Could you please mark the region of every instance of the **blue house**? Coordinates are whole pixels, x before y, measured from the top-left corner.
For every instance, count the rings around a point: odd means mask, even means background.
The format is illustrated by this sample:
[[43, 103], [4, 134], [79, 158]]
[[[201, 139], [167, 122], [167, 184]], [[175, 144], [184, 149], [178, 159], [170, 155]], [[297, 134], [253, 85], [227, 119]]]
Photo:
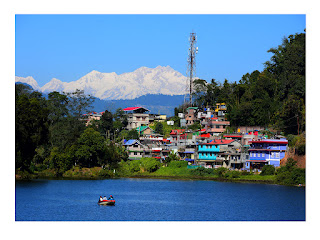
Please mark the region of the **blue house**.
[[235, 141], [233, 140], [226, 140], [224, 139], [220, 140], [216, 139], [214, 140], [213, 140], [209, 143], [200, 143], [198, 146], [198, 161], [200, 162], [204, 162], [207, 166], [209, 165], [212, 167], [217, 167], [222, 166], [223, 162], [225, 158], [224, 158], [221, 153], [225, 151], [220, 148], [223, 146], [227, 146], [231, 143]]
[[249, 158], [246, 162], [245, 168], [248, 169], [261, 169], [265, 164], [276, 166], [274, 167], [279, 167], [280, 165], [280, 160], [285, 157], [285, 153], [287, 149], [287, 147], [288, 141], [284, 138], [280, 139], [269, 139], [257, 140], [249, 141], [250, 147], [248, 150], [249, 152]]

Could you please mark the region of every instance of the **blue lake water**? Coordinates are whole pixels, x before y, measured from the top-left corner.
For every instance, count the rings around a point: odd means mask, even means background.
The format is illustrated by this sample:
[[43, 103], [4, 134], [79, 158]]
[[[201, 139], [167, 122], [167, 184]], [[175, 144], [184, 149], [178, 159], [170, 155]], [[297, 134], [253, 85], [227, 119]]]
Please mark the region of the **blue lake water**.
[[[207, 181], [193, 181], [146, 179], [110, 179], [106, 180], [44, 180], [16, 181], [16, 192], [15, 215], [16, 221], [284, 221], [305, 221], [305, 188], [291, 187], [274, 185]], [[100, 195], [107, 196], [111, 194], [115, 197], [116, 206], [101, 206], [96, 203]]]

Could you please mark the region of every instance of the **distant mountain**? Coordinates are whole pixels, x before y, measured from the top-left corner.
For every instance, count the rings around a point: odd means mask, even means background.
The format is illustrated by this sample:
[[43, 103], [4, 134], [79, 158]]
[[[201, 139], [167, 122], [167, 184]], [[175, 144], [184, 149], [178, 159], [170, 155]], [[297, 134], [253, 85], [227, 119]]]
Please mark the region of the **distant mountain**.
[[[102, 100], [98, 98], [94, 98], [93, 109], [91, 110], [98, 112], [103, 112], [106, 110], [110, 111], [114, 113], [118, 108], [123, 108], [137, 106], [141, 106], [146, 108], [150, 110], [150, 113], [157, 114], [165, 114], [169, 117], [174, 115], [174, 108], [182, 104], [184, 100], [184, 95], [174, 95], [152, 94], [148, 94], [134, 99], [122, 100]], [[32, 86], [26, 83], [16, 82], [16, 84], [23, 84], [32, 88]], [[46, 98], [49, 96], [45, 93], [42, 94]]]
[[150, 113], [159, 114], [165, 114], [169, 117], [174, 115], [174, 108], [182, 104], [184, 100], [184, 95], [174, 95], [174, 96], [158, 94], [148, 94], [134, 99], [126, 100], [107, 100], [95, 99], [94, 106], [94, 111], [99, 112], [107, 110], [113, 112], [115, 112], [116, 109], [129, 107], [140, 106], [144, 107], [150, 110]]
[[114, 72], [110, 73], [102, 73], [97, 71], [93, 71], [80, 78], [79, 80], [67, 83], [54, 78], [51, 81], [40, 88], [36, 81], [31, 77], [24, 78], [20, 77], [16, 77], [16, 82], [23, 82], [29, 84], [36, 90], [46, 93], [54, 91], [65, 92], [71, 92], [77, 89], [84, 90], [86, 94], [89, 94], [97, 98], [106, 100], [134, 99], [149, 94], [178, 95], [182, 95], [185, 93], [186, 83], [186, 77], [169, 66], [165, 67], [159, 66], [155, 68], [142, 67], [132, 72], [118, 75]]
[[41, 89], [36, 81], [36, 80], [29, 76], [25, 78], [21, 77], [17, 77], [16, 75], [15, 80], [16, 83], [20, 82], [18, 83], [23, 83], [28, 85], [32, 87], [34, 90], [41, 91]]

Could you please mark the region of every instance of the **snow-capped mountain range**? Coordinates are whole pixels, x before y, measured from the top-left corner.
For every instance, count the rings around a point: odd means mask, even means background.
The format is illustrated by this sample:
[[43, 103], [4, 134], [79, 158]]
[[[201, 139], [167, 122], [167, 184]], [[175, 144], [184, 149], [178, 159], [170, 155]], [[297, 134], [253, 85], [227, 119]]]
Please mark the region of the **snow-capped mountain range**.
[[114, 72], [110, 73], [102, 73], [95, 70], [75, 81], [67, 83], [54, 78], [48, 83], [41, 87], [38, 84], [31, 76], [24, 78], [15, 76], [15, 82], [19, 82], [26, 83], [33, 87], [33, 89], [44, 93], [48, 93], [53, 91], [64, 92], [71, 92], [77, 89], [84, 90], [86, 94], [89, 94], [100, 99], [108, 100], [129, 99], [133, 99], [148, 94], [180, 95], [185, 94], [186, 84], [186, 76], [168, 66], [164, 67], [160, 66], [153, 68], [141, 67], [135, 71], [118, 75]]

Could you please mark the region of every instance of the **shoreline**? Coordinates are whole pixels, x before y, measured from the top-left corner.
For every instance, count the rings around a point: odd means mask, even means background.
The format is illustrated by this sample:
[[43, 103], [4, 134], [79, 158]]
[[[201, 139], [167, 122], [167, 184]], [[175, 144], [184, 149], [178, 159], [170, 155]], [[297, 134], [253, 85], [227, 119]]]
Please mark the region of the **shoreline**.
[[15, 181], [28, 181], [37, 179], [44, 180], [98, 180], [115, 179], [130, 178], [135, 179], [133, 178], [150, 179], [164, 179], [171, 180], [200, 181], [215, 181], [222, 182], [245, 183], [266, 184], [275, 185], [290, 186], [301, 187], [305, 187], [305, 185], [286, 185], [277, 183], [273, 180], [267, 179], [251, 179], [231, 178], [233, 179], [219, 177], [197, 176], [168, 176], [154, 175], [140, 174], [128, 176], [121, 176], [105, 177], [83, 176], [72, 177], [68, 176], [69, 177], [59, 176], [41, 176], [33, 174], [23, 178], [19, 174], [15, 174]]

